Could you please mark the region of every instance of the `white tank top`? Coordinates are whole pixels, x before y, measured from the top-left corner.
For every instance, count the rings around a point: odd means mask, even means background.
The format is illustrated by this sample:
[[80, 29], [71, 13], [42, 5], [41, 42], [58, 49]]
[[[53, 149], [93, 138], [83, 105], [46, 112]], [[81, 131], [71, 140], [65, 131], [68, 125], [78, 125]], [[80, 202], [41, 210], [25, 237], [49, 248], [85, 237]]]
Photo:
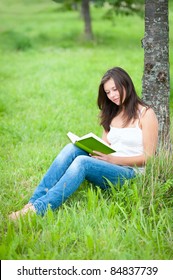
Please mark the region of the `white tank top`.
[[[110, 126], [110, 130], [107, 135], [107, 139], [110, 144], [111, 147], [117, 151], [111, 155], [113, 155], [123, 157], [130, 157], [142, 155], [144, 151], [143, 142], [142, 131], [139, 126], [139, 120], [138, 121], [135, 127], [119, 128], [115, 128], [117, 127]], [[141, 172], [145, 169], [142, 167], [138, 168], [136, 169]], [[139, 119], [140, 119], [142, 112], [145, 107], [143, 107], [139, 114]]]

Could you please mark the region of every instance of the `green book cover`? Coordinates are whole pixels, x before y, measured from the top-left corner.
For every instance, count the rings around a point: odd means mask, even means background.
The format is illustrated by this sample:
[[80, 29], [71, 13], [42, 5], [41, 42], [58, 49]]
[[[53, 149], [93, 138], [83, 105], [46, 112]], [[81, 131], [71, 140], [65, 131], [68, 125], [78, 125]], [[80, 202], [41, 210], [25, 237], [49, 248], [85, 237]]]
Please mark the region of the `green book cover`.
[[68, 132], [67, 136], [68, 136], [72, 143], [73, 143], [80, 148], [91, 154], [93, 154], [93, 151], [97, 151], [101, 152], [105, 154], [108, 154], [116, 152], [115, 150], [110, 147], [107, 143], [100, 138], [95, 135], [96, 134], [90, 133], [81, 137], [79, 137], [74, 134], [70, 132]]

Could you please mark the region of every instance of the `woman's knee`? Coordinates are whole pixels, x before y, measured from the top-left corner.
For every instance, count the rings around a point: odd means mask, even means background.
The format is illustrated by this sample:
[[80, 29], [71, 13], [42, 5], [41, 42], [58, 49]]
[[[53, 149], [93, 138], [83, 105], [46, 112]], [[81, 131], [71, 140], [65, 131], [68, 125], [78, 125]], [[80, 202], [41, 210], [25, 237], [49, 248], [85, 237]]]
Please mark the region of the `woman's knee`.
[[73, 162], [73, 168], [77, 168], [78, 170], [82, 170], [82, 169], [86, 170], [88, 168], [89, 162], [90, 157], [86, 155], [80, 155], [78, 156], [77, 156]]
[[75, 158], [76, 157], [81, 156], [79, 155], [83, 156], [81, 155], [86, 156], [88, 156], [88, 153], [83, 150], [72, 143], [67, 144], [64, 148], [63, 151], [65, 151], [66, 154], [71, 155]]
[[69, 150], [75, 150], [75, 146], [76, 147], [73, 143], [68, 143], [64, 148], [64, 149]]
[[72, 154], [76, 152], [76, 148], [74, 144], [72, 143], [68, 143], [68, 144], [64, 146], [64, 147], [60, 152], [59, 154], [62, 155], [68, 155]]

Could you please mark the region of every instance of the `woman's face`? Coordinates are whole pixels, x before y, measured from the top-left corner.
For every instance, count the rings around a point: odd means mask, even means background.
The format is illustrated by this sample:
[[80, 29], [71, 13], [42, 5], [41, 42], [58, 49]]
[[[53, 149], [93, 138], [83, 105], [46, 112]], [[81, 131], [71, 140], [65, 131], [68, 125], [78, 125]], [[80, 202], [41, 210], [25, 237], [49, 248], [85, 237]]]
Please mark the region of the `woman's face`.
[[[114, 103], [119, 106], [121, 104], [120, 95], [120, 94], [117, 88], [116, 87], [114, 80], [111, 78], [106, 82], [105, 82], [103, 86], [104, 88], [104, 90], [108, 98], [109, 99]], [[125, 98], [125, 91], [124, 89], [123, 96], [123, 102]]]

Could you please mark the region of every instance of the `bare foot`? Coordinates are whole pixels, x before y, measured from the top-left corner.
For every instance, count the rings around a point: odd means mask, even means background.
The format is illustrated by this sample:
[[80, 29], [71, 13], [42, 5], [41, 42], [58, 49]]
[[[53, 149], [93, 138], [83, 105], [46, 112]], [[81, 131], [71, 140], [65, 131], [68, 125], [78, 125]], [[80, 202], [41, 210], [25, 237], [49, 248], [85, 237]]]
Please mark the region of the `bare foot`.
[[29, 212], [34, 213], [36, 213], [36, 211], [34, 207], [31, 203], [28, 203], [28, 204], [24, 206], [21, 210], [14, 212], [13, 212], [9, 215], [9, 219], [12, 220], [16, 220], [25, 215]]
[[32, 203], [27, 203], [23, 208], [23, 209], [27, 209], [28, 207], [32, 206]]

